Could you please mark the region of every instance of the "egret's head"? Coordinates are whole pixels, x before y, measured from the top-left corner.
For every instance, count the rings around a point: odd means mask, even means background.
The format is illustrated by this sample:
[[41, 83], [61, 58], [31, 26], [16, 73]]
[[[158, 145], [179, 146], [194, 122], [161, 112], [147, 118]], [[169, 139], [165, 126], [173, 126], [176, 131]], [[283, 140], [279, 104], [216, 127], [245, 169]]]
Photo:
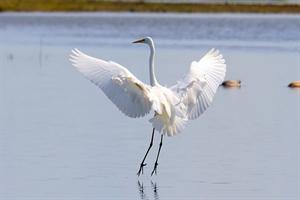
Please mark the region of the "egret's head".
[[149, 45], [153, 45], [153, 41], [151, 37], [147, 37], [134, 41], [132, 42], [134, 43], [144, 43]]

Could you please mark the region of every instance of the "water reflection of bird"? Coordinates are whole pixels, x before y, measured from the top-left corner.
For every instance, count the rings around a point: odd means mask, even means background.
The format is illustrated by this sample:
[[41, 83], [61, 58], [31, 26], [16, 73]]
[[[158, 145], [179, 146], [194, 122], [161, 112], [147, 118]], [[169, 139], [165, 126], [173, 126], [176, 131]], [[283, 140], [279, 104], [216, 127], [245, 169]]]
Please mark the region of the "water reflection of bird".
[[241, 80], [227, 80], [223, 82], [222, 82], [221, 86], [225, 87], [226, 88], [237, 88], [241, 87]]
[[154, 184], [151, 180], [151, 184], [153, 191], [154, 198], [155, 200], [159, 200], [158, 189], [156, 181]]
[[[148, 200], [149, 198], [147, 197], [145, 189], [144, 184], [139, 181], [138, 180], [137, 186], [138, 184], [138, 189], [140, 197], [141, 200]], [[160, 199], [158, 193], [158, 187], [156, 182], [152, 182], [151, 180], [151, 185], [153, 192], [153, 198], [154, 200], [158, 200]]]
[[300, 81], [294, 81], [290, 83], [289, 83], [288, 87], [293, 88], [300, 88]]
[[13, 61], [14, 59], [14, 55], [11, 53], [9, 53], [7, 57], [7, 58], [9, 61]]
[[141, 200], [146, 200], [147, 199], [146, 195], [144, 191], [144, 187], [142, 182], [142, 185], [139, 180], [138, 183], [138, 188]]
[[150, 85], [143, 83], [137, 78], [126, 68], [112, 61], [106, 61], [89, 56], [76, 49], [72, 51], [70, 60], [79, 72], [81, 72], [85, 77], [98, 86], [115, 105], [126, 115], [133, 118], [146, 116], [152, 109], [154, 112], [154, 116], [150, 121], [153, 127], [150, 145], [140, 165], [137, 175], [143, 174], [143, 169], [147, 155], [152, 146], [155, 130], [161, 133], [161, 137], [158, 152], [152, 173], [156, 174], [157, 170], [158, 160], [162, 144], [164, 134], [171, 136], [181, 132], [187, 120], [197, 119], [211, 104], [218, 87], [223, 80], [225, 75], [226, 69], [225, 61], [222, 55], [216, 50], [212, 49], [198, 61], [193, 61], [188, 72], [183, 78], [170, 88], [160, 85], [155, 77], [154, 64], [155, 49], [153, 41], [149, 36], [132, 43], [143, 43], [149, 45], [150, 49], [150, 64], [149, 68], [150, 74]]

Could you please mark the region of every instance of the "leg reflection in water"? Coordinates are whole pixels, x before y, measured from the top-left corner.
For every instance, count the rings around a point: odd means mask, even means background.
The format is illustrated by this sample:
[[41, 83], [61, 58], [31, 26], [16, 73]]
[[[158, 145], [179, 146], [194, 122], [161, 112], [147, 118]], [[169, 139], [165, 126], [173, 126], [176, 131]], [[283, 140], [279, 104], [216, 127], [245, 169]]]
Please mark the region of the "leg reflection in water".
[[[149, 200], [151, 199], [147, 197], [146, 190], [147, 187], [144, 187], [144, 186], [143, 182], [138, 181], [137, 186], [138, 184], [138, 189], [140, 197], [141, 200]], [[152, 182], [151, 180], [151, 187], [153, 191], [153, 199], [155, 200], [159, 200], [158, 190], [158, 186], [157, 186], [156, 182]]]
[[140, 196], [140, 198], [141, 200], [145, 200], [149, 198], [146, 197], [145, 191], [144, 193], [144, 188], [143, 183], [141, 184], [139, 180], [138, 182], [138, 188]]
[[151, 184], [153, 191], [154, 195], [154, 199], [157, 200], [159, 200], [158, 189], [156, 182], [154, 184], [151, 180]]

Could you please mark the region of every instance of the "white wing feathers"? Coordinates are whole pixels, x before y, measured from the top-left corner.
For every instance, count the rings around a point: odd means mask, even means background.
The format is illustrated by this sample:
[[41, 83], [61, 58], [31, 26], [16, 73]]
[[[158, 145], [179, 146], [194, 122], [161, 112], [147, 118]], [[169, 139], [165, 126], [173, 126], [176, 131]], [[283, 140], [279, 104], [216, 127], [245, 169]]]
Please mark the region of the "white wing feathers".
[[222, 55], [216, 50], [212, 49], [204, 56], [203, 56], [199, 62], [193, 61], [191, 65], [190, 69], [187, 75], [180, 81], [175, 85], [170, 88], [172, 90], [180, 96], [182, 103], [184, 103], [187, 108], [187, 115], [188, 119], [194, 119], [200, 116], [211, 104], [216, 91], [220, 84], [224, 80], [226, 69], [226, 65]]
[[[186, 76], [175, 85], [168, 89], [159, 85], [154, 87], [148, 85], [143, 83], [139, 80], [123, 66], [111, 61], [106, 61], [91, 57], [75, 49], [69, 57], [74, 67], [93, 83], [103, 90], [106, 95], [123, 113], [130, 117], [140, 117], [149, 113], [152, 108], [157, 113], [152, 120], [153, 125], [157, 130], [165, 132], [169, 135], [173, 135], [182, 129], [186, 119], [194, 119], [201, 115], [210, 105], [220, 83], [224, 80], [226, 69], [225, 61], [222, 55], [216, 50], [211, 50], [197, 62], [195, 61], [191, 63], [190, 69]], [[173, 109], [174, 113], [170, 113]]]
[[101, 88], [108, 98], [125, 114], [130, 117], [141, 117], [149, 113], [152, 107], [152, 102], [150, 92], [150, 86], [147, 85], [138, 80], [137, 78], [124, 67], [114, 62], [110, 61], [106, 61], [99, 59], [91, 57], [83, 53], [76, 49], [75, 48], [70, 56], [70, 60], [75, 68], [80, 72], [88, 79], [100, 88]]

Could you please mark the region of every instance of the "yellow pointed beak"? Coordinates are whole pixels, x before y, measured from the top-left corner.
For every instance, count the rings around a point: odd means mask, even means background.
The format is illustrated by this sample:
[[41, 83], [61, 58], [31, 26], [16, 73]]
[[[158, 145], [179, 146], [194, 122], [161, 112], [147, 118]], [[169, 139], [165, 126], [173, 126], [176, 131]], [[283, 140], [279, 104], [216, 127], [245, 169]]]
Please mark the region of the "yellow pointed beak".
[[133, 43], [144, 43], [145, 39], [140, 39], [138, 40], [131, 42]]

